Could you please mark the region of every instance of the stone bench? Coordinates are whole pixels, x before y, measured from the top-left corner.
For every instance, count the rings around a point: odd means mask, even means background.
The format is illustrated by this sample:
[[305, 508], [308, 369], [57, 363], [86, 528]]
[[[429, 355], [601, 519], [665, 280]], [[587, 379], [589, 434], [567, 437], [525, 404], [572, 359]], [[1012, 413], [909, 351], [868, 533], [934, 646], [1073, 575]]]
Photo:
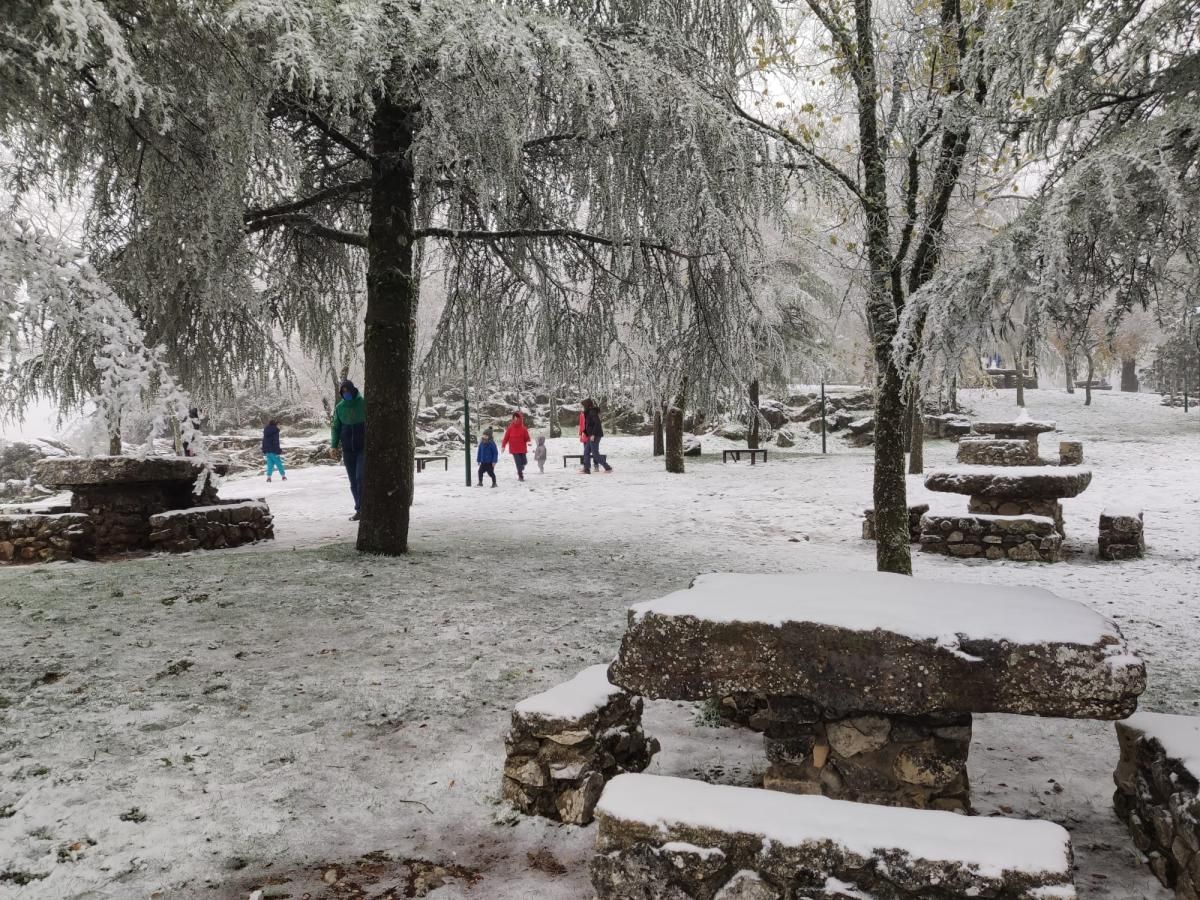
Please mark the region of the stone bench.
[[1087, 607], [1038, 588], [942, 583], [880, 572], [789, 575], [704, 575], [691, 588], [631, 607], [619, 654], [609, 671], [610, 681], [648, 698], [716, 701], [741, 694], [763, 694], [767, 699], [764, 740], [770, 766], [764, 783], [788, 791], [903, 805], [966, 808], [966, 766], [972, 713], [998, 712], [1076, 718], [1120, 719], [1132, 712], [1145, 685], [1145, 665], [1130, 653], [1117, 627]]
[[91, 557], [93, 548], [93, 532], [90, 518], [84, 514], [65, 513], [61, 514], [24, 514], [0, 515], [0, 564], [31, 563]]
[[154, 514], [149, 517], [149, 545], [154, 551], [180, 553], [200, 549], [216, 549], [232, 547], [274, 538], [272, 515], [265, 501], [239, 500]]
[[959, 515], [925, 515], [921, 521], [919, 538], [921, 551], [965, 558], [984, 558], [990, 560], [1011, 559], [1021, 561], [1059, 562], [1063, 559], [1062, 536], [1056, 529], [1054, 520], [1045, 516]]
[[685, 779], [646, 775], [621, 775], [607, 785], [596, 811], [599, 824], [591, 872], [592, 885], [599, 900], [641, 900], [652, 897], [685, 900], [779, 900], [802, 897], [817, 900], [986, 897], [1001, 900], [1074, 900], [1070, 835], [1061, 826], [1047, 821], [961, 816], [945, 812], [887, 808], [811, 796], [793, 796], [752, 788], [712, 785]]
[[506, 754], [501, 795], [523, 813], [543, 816], [566, 823], [581, 825], [589, 823], [596, 803], [606, 782], [619, 773], [642, 771], [659, 748], [657, 740], [646, 738], [641, 727], [643, 699], [609, 683], [606, 665], [594, 665], [571, 680], [520, 702], [512, 714], [511, 729], [505, 740]]
[[1143, 557], [1145, 553], [1144, 532], [1144, 516], [1141, 509], [1128, 506], [1108, 506], [1100, 513], [1098, 544], [1100, 558], [1106, 560], [1119, 560]]
[[965, 436], [958, 442], [957, 462], [966, 465], [1005, 466], [1038, 465], [1037, 444], [1026, 439], [1006, 439], [977, 436]]
[[1200, 895], [1200, 719], [1195, 717], [1140, 712], [1116, 725], [1121, 758], [1114, 774], [1115, 787], [1114, 804], [1117, 814], [1128, 826], [1136, 847], [1143, 853], [1156, 877], [1182, 900], [1196, 900]]
[[[908, 509], [908, 518], [910, 542], [915, 543], [920, 542], [921, 532], [921, 522], [923, 515], [929, 511], [929, 504], [909, 504]], [[864, 519], [862, 527], [862, 536], [864, 540], [876, 540], [875, 513], [874, 508], [866, 508], [864, 512]]]

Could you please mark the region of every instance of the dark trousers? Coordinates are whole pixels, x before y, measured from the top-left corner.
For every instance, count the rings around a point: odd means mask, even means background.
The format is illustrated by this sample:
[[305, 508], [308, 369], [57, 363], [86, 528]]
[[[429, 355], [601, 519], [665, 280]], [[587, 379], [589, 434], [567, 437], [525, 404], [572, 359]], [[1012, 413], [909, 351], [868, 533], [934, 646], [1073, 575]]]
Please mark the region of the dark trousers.
[[484, 475], [487, 474], [491, 479], [493, 485], [496, 484], [496, 478], [493, 463], [480, 463], [478, 470], [478, 481], [479, 485], [482, 485]]
[[584, 446], [583, 459], [583, 467], [586, 472], [590, 472], [593, 460], [597, 468], [602, 467], [607, 470], [611, 470], [604, 455], [600, 454], [599, 447], [601, 438], [595, 437], [590, 437]]
[[523, 477], [523, 472], [527, 465], [527, 453], [514, 453], [513, 457], [519, 477]]
[[343, 448], [342, 458], [348, 477], [354, 501], [356, 513], [359, 509], [365, 454], [363, 450], [350, 451]]

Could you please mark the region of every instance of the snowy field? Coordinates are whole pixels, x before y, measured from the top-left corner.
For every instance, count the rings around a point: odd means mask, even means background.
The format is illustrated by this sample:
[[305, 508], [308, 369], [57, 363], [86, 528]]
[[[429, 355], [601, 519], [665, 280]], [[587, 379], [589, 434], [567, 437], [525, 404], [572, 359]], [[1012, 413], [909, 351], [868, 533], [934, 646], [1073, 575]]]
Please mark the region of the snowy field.
[[[576, 451], [573, 441], [553, 441], [547, 472], [518, 485], [509, 460], [500, 462], [500, 488], [464, 488], [462, 458], [418, 476], [411, 555], [403, 559], [366, 559], [354, 553], [350, 496], [340, 466], [296, 470], [286, 483], [230, 482], [223, 495], [269, 497], [279, 537], [270, 547], [104, 564], [73, 563], [0, 570], [0, 898], [248, 898], [381, 898], [385, 897], [586, 898], [591, 830], [517, 817], [498, 801], [504, 731], [516, 702], [615, 654], [628, 605], [684, 587], [697, 573], [870, 570], [875, 548], [859, 539], [861, 511], [870, 499], [870, 453], [830, 440], [831, 454], [772, 452], [768, 465], [722, 465], [711, 440], [683, 477], [665, 475], [646, 438], [604, 441], [616, 474], [581, 477], [555, 454]], [[1095, 476], [1089, 491], [1065, 504], [1069, 561], [1056, 566], [916, 556], [917, 574], [964, 583], [1039, 584], [1115, 619], [1150, 669], [1145, 710], [1200, 712], [1200, 416], [1160, 407], [1156, 396], [1098, 392], [1092, 408], [1059, 391], [1029, 391], [1029, 413], [1058, 421], [1063, 438], [1081, 439]], [[1049, 818], [1072, 832], [1083, 898], [1169, 898], [1143, 866], [1110, 806], [1117, 747], [1112, 724], [980, 715], [970, 761], [977, 811]], [[759, 735], [709, 724], [693, 704], [647, 703], [646, 729], [664, 745], [649, 771], [748, 785], [766, 765]], [[1098, 511], [1117, 499], [1145, 506], [1148, 558], [1122, 564], [1094, 559]], [[963, 397], [981, 417], [1013, 416], [1012, 392]], [[965, 510], [966, 497], [927, 494], [913, 476], [910, 495], [939, 509]], [[955, 444], [930, 441], [928, 467], [952, 463]], [[1042, 455], [1053, 455], [1059, 435], [1046, 435]]]

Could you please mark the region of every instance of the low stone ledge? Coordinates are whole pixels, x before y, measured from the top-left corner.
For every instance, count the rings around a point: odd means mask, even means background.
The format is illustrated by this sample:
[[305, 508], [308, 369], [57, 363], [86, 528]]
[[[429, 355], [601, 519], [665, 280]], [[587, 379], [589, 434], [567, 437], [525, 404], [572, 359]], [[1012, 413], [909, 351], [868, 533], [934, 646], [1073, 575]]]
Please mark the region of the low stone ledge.
[[1106, 560], [1119, 560], [1143, 557], [1145, 553], [1144, 532], [1144, 516], [1142, 510], [1122, 507], [1108, 507], [1102, 511], [1099, 521], [1098, 545], [1100, 558]]
[[1117, 814], [1127, 825], [1136, 847], [1142, 852], [1155, 876], [1181, 900], [1197, 900], [1200, 896], [1200, 735], [1200, 718], [1140, 712], [1116, 725], [1121, 758], [1114, 774], [1115, 783], [1114, 806]]
[[925, 515], [921, 521], [920, 548], [922, 552], [942, 554], [960, 558], [979, 558], [991, 560], [1010, 559], [1020, 561], [1057, 562], [1063, 560], [1062, 539], [1053, 519], [1041, 516], [961, 515]]
[[273, 518], [266, 502], [247, 500], [168, 511], [151, 515], [148, 520], [150, 548], [160, 552], [187, 552], [198, 549], [215, 549], [231, 547], [274, 538]]
[[523, 813], [542, 816], [570, 824], [583, 825], [592, 821], [594, 807], [606, 782], [620, 773], [642, 771], [659, 748], [658, 740], [646, 737], [641, 726], [643, 699], [609, 683], [606, 665], [597, 665], [584, 670], [572, 680], [519, 703], [512, 715], [512, 726], [505, 740], [506, 754], [501, 795]]
[[782, 900], [799, 896], [819, 900], [931, 898], [930, 886], [935, 884], [938, 899], [987, 897], [1002, 900], [1075, 900], [1070, 839], [1064, 828], [1047, 821], [962, 816], [947, 812], [899, 809], [658, 776], [622, 774], [607, 786], [597, 808], [599, 827], [590, 877], [598, 900], [645, 900], [652, 897], [679, 900]]
[[[929, 511], [929, 504], [913, 504], [908, 506], [908, 516], [910, 543], [919, 543], [921, 532], [921, 520], [923, 515]], [[862, 527], [862, 535], [864, 540], [876, 540], [875, 513], [874, 508], [866, 508], [864, 512], [864, 519]]]
[[93, 550], [93, 527], [88, 515], [74, 513], [57, 514], [32, 514], [0, 515], [0, 564], [14, 564], [56, 561], [91, 557]]
[[965, 436], [958, 442], [957, 460], [960, 464], [1008, 467], [1034, 465], [1038, 465], [1037, 444], [1027, 439], [1005, 439], [971, 436]]

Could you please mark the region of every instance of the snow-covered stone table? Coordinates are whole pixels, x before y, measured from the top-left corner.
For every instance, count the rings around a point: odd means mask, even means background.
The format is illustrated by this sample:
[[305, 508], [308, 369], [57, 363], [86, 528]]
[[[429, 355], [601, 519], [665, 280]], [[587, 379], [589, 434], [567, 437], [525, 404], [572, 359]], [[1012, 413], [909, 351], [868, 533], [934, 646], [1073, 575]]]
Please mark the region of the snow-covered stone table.
[[1039, 458], [1038, 435], [1055, 431], [1057, 427], [1056, 422], [1034, 420], [1026, 415], [1022, 415], [1014, 420], [988, 421], [984, 420], [972, 422], [972, 432], [978, 435], [989, 435], [996, 439], [1011, 441], [1021, 441], [1025, 443], [1029, 464], [1038, 465]]
[[817, 900], [986, 897], [1001, 900], [1075, 900], [1073, 883], [1070, 835], [1059, 825], [1045, 821], [959, 816], [946, 812], [886, 808], [811, 796], [793, 796], [749, 788], [712, 785], [693, 780], [647, 775], [620, 775], [607, 785], [596, 810], [600, 827], [590, 875], [599, 900], [642, 900], [649, 897], [683, 900], [779, 900], [802, 897]]
[[1200, 899], [1200, 717], [1140, 712], [1116, 725], [1121, 758], [1114, 774], [1115, 785], [1114, 804], [1118, 816], [1126, 822], [1137, 848], [1146, 855], [1151, 869], [1165, 886], [1174, 888], [1178, 899], [1191, 900]]
[[589, 667], [570, 680], [520, 702], [512, 714], [512, 727], [505, 740], [507, 753], [501, 795], [521, 811], [579, 825], [590, 823], [595, 805], [606, 782], [618, 773], [642, 771], [659, 748], [658, 741], [646, 738], [641, 726], [643, 699], [609, 683], [605, 664]]
[[612, 682], [649, 698], [696, 700], [755, 692], [767, 696], [765, 743], [770, 766], [764, 781], [767, 787], [894, 805], [962, 809], [969, 803], [966, 767], [973, 713], [997, 712], [1078, 718], [1119, 719], [1131, 714], [1145, 685], [1145, 666], [1129, 652], [1118, 627], [1088, 608], [1039, 588], [949, 584], [879, 572], [782, 575], [715, 574], [698, 577], [690, 589], [630, 607], [627, 632], [608, 676]]

